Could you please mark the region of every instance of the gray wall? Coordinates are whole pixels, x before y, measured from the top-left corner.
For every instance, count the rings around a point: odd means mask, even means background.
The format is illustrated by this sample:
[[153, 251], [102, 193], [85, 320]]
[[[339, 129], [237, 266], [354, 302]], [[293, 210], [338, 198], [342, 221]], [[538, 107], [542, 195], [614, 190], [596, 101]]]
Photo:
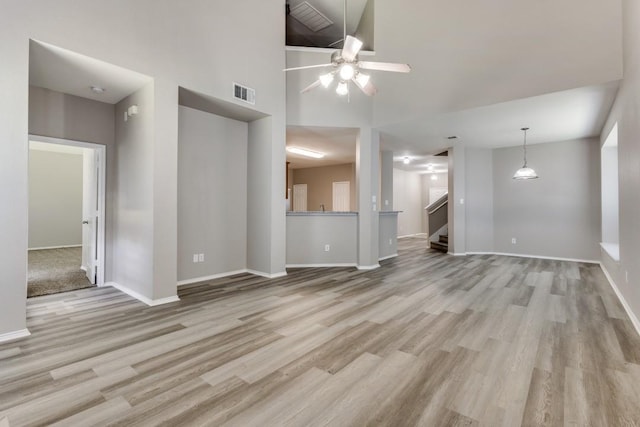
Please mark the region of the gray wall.
[[[180, 107], [179, 116], [178, 177], [178, 280], [180, 281], [246, 269], [247, 233], [247, 151], [248, 127], [247, 123], [225, 118], [186, 107]], [[205, 253], [205, 262], [193, 263], [193, 253]]]
[[[154, 220], [153, 193], [154, 189], [153, 172], [154, 163], [152, 155], [154, 151], [153, 113], [154, 97], [153, 82], [124, 99], [116, 105], [116, 130], [117, 152], [117, 177], [114, 228], [114, 246], [112, 255], [114, 259], [113, 281], [148, 298], [153, 299], [154, 276], [153, 271], [154, 265], [153, 234]], [[127, 108], [134, 104], [139, 106], [139, 114], [132, 117], [126, 122], [121, 119]]]
[[307, 184], [307, 211], [317, 211], [321, 210], [320, 205], [324, 204], [326, 211], [333, 211], [333, 182], [350, 181], [350, 211], [356, 211], [357, 196], [356, 191], [355, 163], [348, 163], [350, 164], [335, 165], [319, 167], [296, 169], [292, 171], [293, 184]]
[[494, 209], [493, 205], [494, 199], [493, 172], [493, 153], [491, 149], [466, 149], [466, 173], [465, 177], [466, 195], [466, 252], [489, 252], [493, 250], [494, 244]]
[[29, 154], [29, 249], [40, 248], [82, 245], [83, 155], [30, 149]]
[[397, 211], [401, 211], [398, 215], [398, 236], [404, 236], [422, 233], [422, 217], [425, 213], [422, 201], [423, 188], [421, 175], [415, 172], [410, 172], [393, 168], [393, 210]]
[[379, 219], [379, 258], [382, 259], [393, 255], [397, 255], [397, 239], [398, 233], [397, 228], [398, 218], [398, 214], [387, 212], [380, 212]]
[[636, 317], [640, 317], [640, 247], [640, 143], [640, 122], [638, 118], [638, 93], [640, 93], [640, 2], [633, 0], [623, 0], [624, 78], [616, 100], [601, 136], [602, 144], [617, 121], [618, 125], [619, 197], [620, 263], [613, 262], [606, 253], [602, 253], [600, 258]]
[[[494, 250], [498, 252], [590, 260], [598, 260], [599, 252], [598, 243], [600, 239], [600, 200], [599, 147], [597, 139], [583, 139], [570, 141], [533, 145], [528, 148], [528, 163], [539, 175], [540, 179], [520, 181], [512, 179], [513, 173], [522, 165], [522, 147], [515, 147], [496, 149], [493, 153], [494, 233]], [[469, 213], [467, 217], [472, 221], [482, 222], [487, 213], [487, 208]], [[476, 183], [475, 176], [485, 175], [475, 168], [476, 175], [468, 177], [468, 182]], [[510, 242], [514, 236], [517, 240], [516, 245]]]
[[[288, 213], [286, 219], [287, 229], [286, 264], [291, 266], [300, 265], [356, 265], [358, 250], [358, 216], [354, 214], [304, 214]], [[330, 245], [330, 250], [325, 252], [325, 245]]]

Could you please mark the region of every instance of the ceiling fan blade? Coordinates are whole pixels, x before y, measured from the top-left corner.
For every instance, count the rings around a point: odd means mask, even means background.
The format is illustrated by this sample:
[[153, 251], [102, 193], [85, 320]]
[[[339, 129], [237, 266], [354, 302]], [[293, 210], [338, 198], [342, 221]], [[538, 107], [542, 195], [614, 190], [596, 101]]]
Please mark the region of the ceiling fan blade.
[[301, 93], [305, 93], [310, 91], [317, 87], [321, 84], [321, 80], [317, 80], [302, 90]]
[[345, 40], [342, 51], [341, 55], [344, 60], [348, 62], [354, 61], [356, 57], [363, 45], [363, 42], [352, 36], [347, 35]]
[[366, 84], [362, 85], [360, 83], [356, 78], [351, 79], [360, 89], [360, 90], [368, 96], [372, 96], [376, 94], [377, 92], [377, 88], [372, 84], [370, 80], [368, 80]]
[[363, 61], [358, 61], [359, 68], [363, 69], [383, 71], [397, 72], [408, 73], [411, 71], [411, 67], [407, 64], [393, 63], [375, 62]]
[[282, 70], [285, 71], [290, 71], [307, 69], [318, 68], [331, 66], [334, 64], [330, 63], [326, 63], [328, 64], [321, 64], [305, 66], [289, 68]]

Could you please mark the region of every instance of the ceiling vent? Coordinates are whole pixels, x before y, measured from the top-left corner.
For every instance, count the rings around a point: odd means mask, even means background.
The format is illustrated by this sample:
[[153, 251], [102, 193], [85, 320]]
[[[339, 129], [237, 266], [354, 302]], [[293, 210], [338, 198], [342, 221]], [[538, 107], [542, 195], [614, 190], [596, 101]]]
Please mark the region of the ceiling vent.
[[333, 24], [333, 22], [306, 1], [295, 6], [290, 9], [290, 15], [311, 30], [317, 32]]
[[233, 82], [233, 96], [237, 99], [246, 102], [250, 104], [255, 105], [255, 90], [238, 84]]

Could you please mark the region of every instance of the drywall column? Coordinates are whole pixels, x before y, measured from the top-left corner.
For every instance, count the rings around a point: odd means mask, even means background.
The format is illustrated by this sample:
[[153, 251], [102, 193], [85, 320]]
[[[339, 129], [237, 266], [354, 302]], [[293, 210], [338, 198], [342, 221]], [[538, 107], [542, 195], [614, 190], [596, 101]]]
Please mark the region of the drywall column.
[[157, 301], [168, 302], [177, 298], [177, 191], [178, 177], [177, 173], [178, 155], [178, 105], [176, 101], [178, 97], [178, 84], [165, 79], [156, 79], [154, 86], [153, 185], [153, 289], [152, 300]]
[[358, 225], [358, 269], [371, 269], [379, 267], [378, 260], [378, 244], [379, 222], [378, 206], [379, 160], [379, 132], [368, 127], [362, 127], [357, 139], [356, 156], [356, 174], [359, 218]]
[[277, 117], [269, 116], [249, 123], [248, 134], [247, 227], [247, 268], [253, 273], [268, 277], [277, 277], [285, 274], [286, 221], [284, 193], [285, 183], [285, 128], [283, 120]]
[[380, 151], [380, 174], [381, 190], [380, 211], [393, 211], [393, 152], [389, 151]]
[[461, 145], [456, 145], [448, 150], [449, 168], [448, 167], [449, 179], [448, 213], [449, 253], [461, 255], [466, 253], [466, 222], [465, 199], [465, 148]]
[[0, 123], [0, 198], [2, 205], [0, 212], [0, 278], [0, 341], [27, 335], [26, 323], [27, 240], [28, 236], [28, 194], [27, 183], [28, 161], [28, 86], [29, 67], [28, 37], [23, 32], [23, 21], [19, 19], [5, 19], [0, 28], [0, 56], [7, 59], [0, 68]]

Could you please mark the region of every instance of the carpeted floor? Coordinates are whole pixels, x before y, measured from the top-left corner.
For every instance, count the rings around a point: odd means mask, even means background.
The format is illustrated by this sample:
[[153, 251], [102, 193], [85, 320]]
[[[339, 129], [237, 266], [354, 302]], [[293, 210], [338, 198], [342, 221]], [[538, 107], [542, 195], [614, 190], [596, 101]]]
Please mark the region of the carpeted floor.
[[51, 294], [96, 286], [90, 283], [85, 274], [85, 272], [80, 269], [82, 252], [81, 246], [76, 248], [68, 248], [37, 250], [30, 250], [28, 253], [28, 297]]

